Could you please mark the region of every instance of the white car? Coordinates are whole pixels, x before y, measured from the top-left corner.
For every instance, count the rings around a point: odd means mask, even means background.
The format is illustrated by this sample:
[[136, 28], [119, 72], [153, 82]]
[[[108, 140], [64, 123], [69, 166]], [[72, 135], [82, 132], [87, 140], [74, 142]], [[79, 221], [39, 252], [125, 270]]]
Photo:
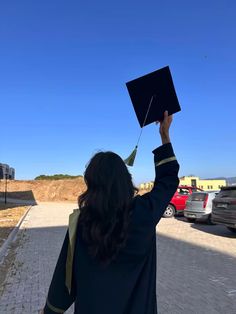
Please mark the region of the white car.
[[184, 210], [184, 215], [190, 223], [191, 222], [195, 222], [197, 218], [198, 220], [207, 221], [210, 225], [211, 223], [212, 203], [213, 200], [219, 192], [220, 191], [203, 191], [199, 192], [193, 192], [189, 197], [186, 203], [186, 206]]

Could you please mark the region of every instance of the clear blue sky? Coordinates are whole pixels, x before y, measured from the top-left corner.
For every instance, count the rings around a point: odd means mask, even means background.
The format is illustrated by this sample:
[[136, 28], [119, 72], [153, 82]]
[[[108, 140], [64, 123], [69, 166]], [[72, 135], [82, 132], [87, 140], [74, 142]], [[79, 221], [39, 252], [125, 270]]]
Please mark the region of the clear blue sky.
[[[115, 151], [125, 159], [134, 148], [139, 132], [139, 127], [126, 89], [125, 82], [167, 65], [171, 68], [172, 74], [182, 111], [175, 115], [171, 133], [172, 141], [181, 166], [180, 175], [194, 174], [203, 178], [221, 176], [236, 176], [236, 4], [234, 0], [190, 1], [185, 0], [173, 1], [123, 1], [57, 1], [44, 0], [38, 1], [15, 0], [0, 2], [0, 125], [1, 133], [0, 162], [7, 163], [16, 168], [16, 179], [32, 179], [37, 175], [58, 173], [83, 174], [87, 162], [94, 153], [100, 149]], [[152, 180], [154, 174], [151, 151], [161, 143], [156, 125], [150, 125], [145, 128], [134, 168], [130, 169], [135, 183]]]

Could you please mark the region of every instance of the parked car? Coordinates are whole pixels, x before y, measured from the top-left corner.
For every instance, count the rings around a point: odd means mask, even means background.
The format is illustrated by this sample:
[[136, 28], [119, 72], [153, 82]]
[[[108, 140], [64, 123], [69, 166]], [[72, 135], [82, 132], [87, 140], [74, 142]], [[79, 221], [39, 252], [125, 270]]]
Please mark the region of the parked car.
[[198, 220], [207, 221], [210, 225], [211, 223], [212, 203], [213, 200], [219, 192], [220, 191], [203, 191], [199, 192], [193, 192], [189, 197], [186, 203], [186, 206], [184, 211], [184, 215], [190, 223], [191, 222], [195, 222], [197, 218]]
[[194, 192], [199, 191], [204, 191], [201, 189], [196, 187], [190, 186], [179, 186], [177, 189], [177, 190], [172, 198], [163, 215], [163, 217], [168, 218], [173, 217], [177, 212], [177, 214], [181, 214], [183, 213], [186, 206], [186, 202], [189, 196]]
[[214, 200], [213, 202], [212, 217], [212, 222], [219, 224], [225, 225], [230, 231], [236, 233], [236, 186], [230, 186], [226, 187], [222, 187], [220, 192]]

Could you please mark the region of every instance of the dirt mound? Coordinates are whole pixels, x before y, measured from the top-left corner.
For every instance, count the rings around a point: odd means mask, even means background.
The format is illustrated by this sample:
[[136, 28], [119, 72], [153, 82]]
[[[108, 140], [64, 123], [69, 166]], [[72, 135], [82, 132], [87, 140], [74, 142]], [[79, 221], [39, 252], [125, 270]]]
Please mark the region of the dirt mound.
[[[78, 179], [55, 180], [30, 180], [26, 181], [16, 180], [9, 180], [7, 183], [7, 192], [8, 190], [7, 198], [15, 198], [23, 200], [49, 201], [77, 201], [78, 197], [86, 188], [83, 178], [76, 178]], [[5, 185], [5, 181], [0, 179], [0, 197], [4, 197]]]

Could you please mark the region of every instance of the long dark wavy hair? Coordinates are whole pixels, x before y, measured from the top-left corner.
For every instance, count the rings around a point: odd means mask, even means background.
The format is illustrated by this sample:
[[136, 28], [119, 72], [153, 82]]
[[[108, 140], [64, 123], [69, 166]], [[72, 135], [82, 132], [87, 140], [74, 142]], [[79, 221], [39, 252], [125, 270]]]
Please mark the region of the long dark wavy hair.
[[83, 240], [87, 243], [89, 252], [91, 256], [98, 259], [104, 267], [109, 265], [117, 256], [121, 248], [124, 247], [127, 240], [129, 223], [132, 212], [131, 211], [132, 200], [138, 189], [133, 185], [131, 175], [121, 157], [112, 152], [99, 152], [93, 156], [88, 165], [84, 174], [84, 179], [88, 189], [80, 196], [78, 201], [80, 210], [79, 224], [79, 228], [81, 228]]

